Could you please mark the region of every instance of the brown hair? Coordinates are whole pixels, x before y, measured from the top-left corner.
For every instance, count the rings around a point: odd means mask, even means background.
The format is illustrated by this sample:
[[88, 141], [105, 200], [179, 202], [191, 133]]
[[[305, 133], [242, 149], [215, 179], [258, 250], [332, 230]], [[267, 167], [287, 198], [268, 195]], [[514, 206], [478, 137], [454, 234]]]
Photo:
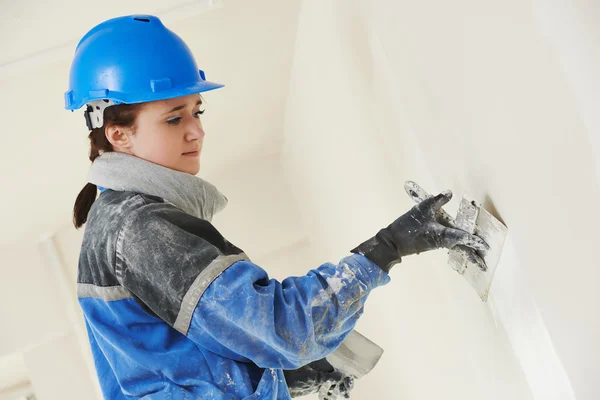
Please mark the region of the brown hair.
[[[104, 125], [100, 128], [95, 128], [90, 132], [89, 136], [91, 148], [89, 155], [89, 159], [93, 162], [101, 153], [114, 151], [112, 145], [106, 137], [105, 132], [106, 125], [117, 125], [129, 128], [135, 126], [136, 119], [143, 103], [136, 104], [120, 104], [107, 107], [104, 111]], [[73, 221], [75, 228], [79, 228], [86, 223], [89, 212], [97, 196], [97, 186], [91, 183], [87, 183], [78, 195], [74, 205], [73, 216]]]

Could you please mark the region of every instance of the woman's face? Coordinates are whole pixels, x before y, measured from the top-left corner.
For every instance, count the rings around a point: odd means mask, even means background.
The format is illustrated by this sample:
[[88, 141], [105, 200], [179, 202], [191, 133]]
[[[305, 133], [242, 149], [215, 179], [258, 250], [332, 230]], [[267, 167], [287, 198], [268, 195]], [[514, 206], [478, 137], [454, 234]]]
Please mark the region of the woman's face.
[[121, 151], [174, 170], [196, 175], [200, 169], [200, 155], [205, 134], [200, 119], [200, 111], [201, 99], [198, 94], [145, 103], [137, 115], [135, 130], [111, 126], [107, 126], [106, 134], [113, 145], [115, 151]]

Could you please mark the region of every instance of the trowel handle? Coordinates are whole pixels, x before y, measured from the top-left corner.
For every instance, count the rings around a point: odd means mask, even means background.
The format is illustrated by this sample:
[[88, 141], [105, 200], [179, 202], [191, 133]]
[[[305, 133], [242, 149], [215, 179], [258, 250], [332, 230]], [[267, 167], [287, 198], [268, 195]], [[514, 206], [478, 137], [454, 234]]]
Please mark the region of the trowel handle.
[[[428, 194], [425, 190], [416, 183], [412, 181], [407, 181], [404, 186], [406, 192], [416, 203], [420, 203], [425, 200], [434, 196]], [[452, 227], [456, 226], [454, 218], [449, 215], [442, 207], [438, 212], [438, 217], [440, 218]]]

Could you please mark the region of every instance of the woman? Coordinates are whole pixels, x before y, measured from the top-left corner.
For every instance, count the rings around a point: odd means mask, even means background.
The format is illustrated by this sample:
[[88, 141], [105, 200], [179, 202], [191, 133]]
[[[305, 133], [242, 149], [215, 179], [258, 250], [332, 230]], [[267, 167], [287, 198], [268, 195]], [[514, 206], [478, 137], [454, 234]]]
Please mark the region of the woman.
[[436, 219], [436, 211], [452, 197], [450, 191], [425, 201], [358, 246], [337, 264], [326, 263], [302, 276], [278, 282], [249, 260], [242, 250], [226, 240], [210, 223], [212, 216], [224, 208], [228, 200], [213, 185], [195, 176], [199, 171], [204, 133], [200, 119], [202, 99], [198, 94], [223, 86], [206, 81], [187, 45], [155, 17], [138, 15], [111, 19], [91, 29], [78, 44], [70, 73], [70, 88], [65, 95], [66, 108], [73, 111], [86, 105], [85, 116], [91, 143], [89, 181], [78, 196], [74, 208], [74, 223], [77, 228], [86, 223], [78, 270], [78, 292], [99, 379], [105, 399], [288, 399], [293, 396], [317, 392], [348, 397], [353, 381], [332, 368], [323, 358], [335, 350], [355, 325], [370, 291], [389, 282], [389, 269], [404, 256], [443, 247], [463, 245], [479, 251], [488, 247], [480, 238], [441, 225]]

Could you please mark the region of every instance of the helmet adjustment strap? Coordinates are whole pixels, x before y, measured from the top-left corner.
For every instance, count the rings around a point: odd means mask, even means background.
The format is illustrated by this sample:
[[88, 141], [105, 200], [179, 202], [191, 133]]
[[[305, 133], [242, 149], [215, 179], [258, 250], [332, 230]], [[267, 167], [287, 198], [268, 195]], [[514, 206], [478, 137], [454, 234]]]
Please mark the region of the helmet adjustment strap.
[[86, 110], [84, 112], [84, 116], [88, 129], [91, 130], [103, 127], [104, 123], [104, 110], [109, 106], [117, 104], [113, 101], [108, 99], [101, 100], [97, 100], [91, 101], [87, 104]]

